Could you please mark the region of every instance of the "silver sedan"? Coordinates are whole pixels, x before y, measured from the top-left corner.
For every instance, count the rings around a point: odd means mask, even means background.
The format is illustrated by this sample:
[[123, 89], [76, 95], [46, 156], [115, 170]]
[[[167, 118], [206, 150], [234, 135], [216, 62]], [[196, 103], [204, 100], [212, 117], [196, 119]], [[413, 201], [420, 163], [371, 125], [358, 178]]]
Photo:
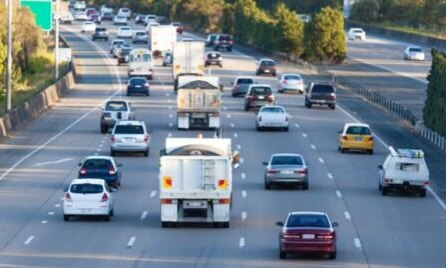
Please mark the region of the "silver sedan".
[[309, 187], [309, 173], [308, 168], [302, 156], [298, 154], [273, 154], [268, 162], [262, 163], [266, 166], [264, 178], [264, 183], [265, 189], [271, 189], [272, 185], [277, 183], [284, 184], [294, 184], [301, 185], [304, 190], [307, 190]]

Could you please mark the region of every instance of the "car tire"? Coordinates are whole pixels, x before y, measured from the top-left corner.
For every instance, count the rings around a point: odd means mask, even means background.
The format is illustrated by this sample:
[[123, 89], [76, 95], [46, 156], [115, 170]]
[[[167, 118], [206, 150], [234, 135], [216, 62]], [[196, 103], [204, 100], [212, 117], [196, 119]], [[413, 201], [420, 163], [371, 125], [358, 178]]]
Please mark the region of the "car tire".
[[111, 150], [110, 153], [110, 155], [114, 157], [115, 155], [116, 157], [116, 152], [113, 150]]
[[333, 259], [332, 260], [336, 259], [337, 255], [337, 252], [335, 251], [330, 253], [329, 254], [329, 259]]
[[250, 111], [249, 106], [245, 105], [244, 110], [245, 111], [249, 111], [249, 109]]
[[285, 127], [284, 130], [285, 132], [289, 132], [289, 127]]
[[260, 126], [256, 126], [256, 131], [260, 132], [262, 130]]
[[304, 190], [308, 190], [309, 188], [309, 183], [307, 182], [303, 184], [302, 189]]
[[388, 187], [382, 186], [382, 192], [381, 192], [383, 196], [386, 196], [388, 193]]
[[106, 126], [101, 126], [101, 133], [104, 134], [108, 131], [108, 127]]
[[272, 188], [272, 183], [270, 182], [265, 181], [264, 186], [264, 188], [268, 190]]
[[108, 216], [107, 214], [104, 218], [104, 221], [109, 222], [111, 218], [110, 213]]
[[311, 103], [307, 103], [307, 108], [310, 109], [312, 108], [312, 104]]
[[374, 150], [372, 149], [367, 152], [372, 155], [374, 154]]
[[346, 151], [346, 149], [345, 148], [341, 148], [340, 151], [343, 155]]
[[328, 106], [333, 110], [337, 107], [336, 106], [335, 104], [332, 104]]
[[147, 79], [149, 80], [153, 80], [153, 75], [149, 75]]
[[232, 52], [232, 48], [228, 48], [227, 52], [228, 50], [228, 52]]
[[424, 189], [420, 190], [420, 194], [419, 192], [420, 197], [425, 198], [426, 196], [426, 189]]
[[109, 215], [112, 217], [114, 217], [114, 209], [111, 210]]
[[149, 155], [149, 149], [148, 149], [144, 152], [143, 153], [144, 157], [148, 157]]
[[218, 65], [220, 66], [218, 67], [223, 68], [223, 65], [221, 64]]
[[65, 215], [64, 213], [63, 218], [63, 219], [66, 223], [67, 222], [70, 220], [70, 216], [69, 215]]
[[279, 258], [282, 259], [286, 259], [287, 257], [287, 253], [285, 251], [279, 250]]

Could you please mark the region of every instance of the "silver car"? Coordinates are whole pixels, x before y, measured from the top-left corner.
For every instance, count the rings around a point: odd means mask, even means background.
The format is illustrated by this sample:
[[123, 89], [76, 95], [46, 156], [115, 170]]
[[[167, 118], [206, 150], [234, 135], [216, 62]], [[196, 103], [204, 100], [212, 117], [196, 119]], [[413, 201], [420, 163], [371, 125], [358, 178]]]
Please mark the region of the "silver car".
[[304, 82], [302, 78], [299, 74], [282, 74], [280, 78], [279, 77], [278, 91], [279, 93], [290, 92], [294, 92], [302, 94], [304, 93]]
[[138, 152], [142, 153], [146, 158], [149, 154], [150, 137], [148, 133], [144, 121], [134, 121], [119, 121], [116, 123], [112, 132], [111, 143], [111, 156], [115, 156], [116, 152]]
[[146, 32], [144, 31], [134, 31], [133, 34], [132, 39], [132, 43], [143, 43], [148, 44], [148, 36]]
[[425, 54], [424, 50], [420, 47], [416, 46], [408, 46], [404, 52], [403, 58], [405, 59], [403, 60], [415, 60], [424, 61], [425, 59]]
[[286, 184], [294, 184], [301, 185], [304, 190], [307, 190], [309, 187], [309, 173], [308, 168], [302, 156], [298, 154], [273, 154], [268, 162], [262, 163], [266, 166], [264, 178], [264, 183], [265, 189], [271, 189], [272, 185], [277, 183]]
[[104, 105], [102, 109], [100, 124], [101, 133], [107, 133], [108, 129], [113, 128], [117, 121], [122, 120], [134, 120], [135, 116], [131, 106], [130, 102], [121, 100], [108, 100]]

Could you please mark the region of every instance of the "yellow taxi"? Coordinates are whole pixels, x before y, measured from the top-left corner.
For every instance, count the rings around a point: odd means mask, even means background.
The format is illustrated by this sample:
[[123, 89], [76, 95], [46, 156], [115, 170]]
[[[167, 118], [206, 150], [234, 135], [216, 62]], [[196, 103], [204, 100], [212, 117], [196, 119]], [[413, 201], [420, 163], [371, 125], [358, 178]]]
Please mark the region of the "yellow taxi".
[[345, 123], [343, 130], [339, 131], [339, 143], [338, 150], [343, 153], [349, 150], [364, 150], [372, 155], [374, 151], [374, 140], [373, 135], [368, 124], [358, 123]]

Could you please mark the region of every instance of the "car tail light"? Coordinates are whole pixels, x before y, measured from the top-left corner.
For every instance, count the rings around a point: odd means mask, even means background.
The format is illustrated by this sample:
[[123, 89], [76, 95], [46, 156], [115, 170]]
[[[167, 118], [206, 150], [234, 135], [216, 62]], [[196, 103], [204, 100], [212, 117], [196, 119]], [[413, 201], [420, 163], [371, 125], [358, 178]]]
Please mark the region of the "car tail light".
[[367, 140], [369, 141], [373, 141], [374, 139], [372, 135], [370, 138], [369, 136]]
[[111, 137], [111, 142], [114, 143], [115, 141], [115, 136], [113, 134]]
[[272, 169], [268, 169], [267, 172], [269, 174], [275, 174], [279, 173], [279, 170]]
[[114, 168], [110, 168], [109, 171], [109, 175], [115, 175], [116, 173], [115, 169]]
[[220, 204], [230, 204], [230, 199], [228, 198], [226, 199], [219, 199], [218, 202]]
[[270, 95], [267, 97], [269, 101], [274, 101], [275, 99], [274, 95]]
[[294, 170], [294, 173], [301, 174], [307, 174], [308, 173], [308, 169], [306, 168], [302, 169], [300, 169]]
[[149, 83], [145, 83], [144, 86], [144, 87], [148, 88], [149, 87]]
[[287, 80], [282, 80], [281, 82], [284, 84], [288, 84]]
[[241, 85], [237, 84], [236, 83], [235, 88], [239, 88], [240, 86]]
[[254, 100], [255, 97], [253, 96], [247, 96], [247, 99], [250, 100]]
[[385, 178], [384, 181], [386, 183], [390, 183], [394, 181], [391, 179]]
[[66, 193], [65, 196], [65, 201], [70, 202], [72, 202], [72, 199], [70, 194], [68, 193]]
[[231, 44], [233, 44], [235, 42], [231, 40], [231, 41], [228, 42]]
[[150, 141], [149, 140], [149, 135], [145, 135], [144, 138], [144, 142]]
[[87, 172], [85, 168], [81, 168], [80, 173], [80, 174], [85, 175]]
[[105, 193], [104, 193], [101, 198], [100, 202], [107, 202], [108, 200], [108, 195]]
[[425, 181], [424, 183], [423, 181], [423, 185], [429, 185], [429, 181]]
[[172, 204], [172, 199], [160, 199], [160, 203], [163, 204]]
[[347, 135], [343, 135], [342, 138], [344, 140], [348, 140], [348, 136]]
[[332, 240], [334, 237], [334, 233], [329, 233], [331, 234], [316, 235], [316, 238], [319, 239], [328, 240]]

